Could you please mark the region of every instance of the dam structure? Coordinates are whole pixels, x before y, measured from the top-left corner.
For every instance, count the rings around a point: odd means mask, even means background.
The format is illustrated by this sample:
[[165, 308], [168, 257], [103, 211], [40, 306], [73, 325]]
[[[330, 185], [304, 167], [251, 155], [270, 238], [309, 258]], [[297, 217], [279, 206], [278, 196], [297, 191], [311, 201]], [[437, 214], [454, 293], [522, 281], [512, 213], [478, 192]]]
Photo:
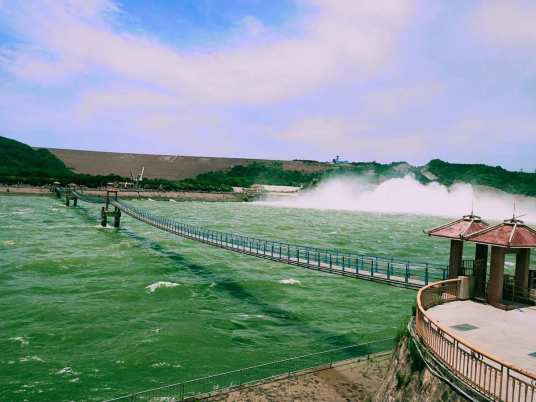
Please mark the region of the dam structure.
[[57, 187], [55, 191], [58, 196], [64, 198], [66, 205], [77, 205], [78, 200], [94, 204], [105, 204], [101, 209], [101, 224], [106, 227], [109, 216], [114, 218], [114, 227], [119, 227], [121, 218], [123, 214], [163, 231], [212, 246], [239, 253], [318, 271], [412, 289], [419, 289], [427, 284], [448, 278], [448, 265], [422, 262], [405, 261], [400, 259], [352, 253], [339, 250], [332, 250], [285, 243], [207, 229], [183, 223], [164, 217], [153, 214], [148, 210], [136, 207], [120, 199], [116, 190], [107, 191], [106, 197], [91, 196], [75, 189]]

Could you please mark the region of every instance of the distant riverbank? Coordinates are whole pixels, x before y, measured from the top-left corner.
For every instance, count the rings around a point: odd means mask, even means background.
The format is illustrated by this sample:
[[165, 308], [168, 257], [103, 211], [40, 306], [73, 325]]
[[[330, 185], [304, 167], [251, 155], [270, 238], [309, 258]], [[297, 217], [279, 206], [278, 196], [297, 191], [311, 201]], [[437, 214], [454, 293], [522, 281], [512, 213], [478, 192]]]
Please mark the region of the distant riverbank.
[[[182, 191], [134, 190], [119, 190], [120, 197], [127, 199], [146, 199], [163, 200], [190, 201], [205, 201], [242, 202], [248, 200], [245, 194], [241, 193], [219, 192], [204, 192]], [[21, 195], [44, 196], [52, 196], [54, 194], [50, 187], [26, 186], [0, 186], [0, 195]], [[84, 191], [85, 194], [99, 196], [106, 196], [106, 190], [102, 189], [89, 189]]]

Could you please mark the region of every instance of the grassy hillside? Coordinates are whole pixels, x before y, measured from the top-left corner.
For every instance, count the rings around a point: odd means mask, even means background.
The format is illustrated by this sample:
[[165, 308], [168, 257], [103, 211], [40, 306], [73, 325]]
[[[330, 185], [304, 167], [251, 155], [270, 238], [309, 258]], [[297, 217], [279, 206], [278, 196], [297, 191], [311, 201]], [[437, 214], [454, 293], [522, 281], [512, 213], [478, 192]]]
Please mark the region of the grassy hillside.
[[70, 175], [70, 171], [66, 167], [63, 162], [50, 153], [47, 149], [39, 149], [36, 150], [25, 144], [4, 137], [0, 137], [0, 180], [5, 183], [25, 182], [29, 179], [34, 178], [33, 181], [38, 182], [55, 177], [64, 177]]
[[46, 149], [39, 149], [35, 150], [31, 147], [20, 142], [0, 136], [0, 167], [4, 173], [11, 169], [17, 172], [29, 170], [42, 169], [49, 171], [67, 172], [67, 169], [63, 162], [56, 157]]
[[239, 165], [226, 170], [204, 173], [192, 179], [179, 180], [178, 184], [184, 188], [209, 187], [229, 188], [233, 186], [242, 187], [249, 187], [256, 183], [269, 185], [306, 186], [311, 184], [319, 180], [323, 176], [323, 172], [307, 172], [284, 169], [282, 162], [252, 162], [245, 166]]
[[453, 164], [436, 159], [429, 162], [426, 167], [430, 173], [437, 177], [436, 181], [448, 186], [458, 182], [489, 186], [509, 193], [522, 194], [532, 196], [536, 196], [536, 173], [514, 172], [506, 170], [499, 166], [491, 166], [480, 164]]
[[0, 183], [12, 185], [17, 184], [44, 185], [59, 181], [64, 184], [72, 182], [89, 186], [97, 186], [105, 184], [110, 181], [121, 180], [121, 177], [112, 175], [108, 176], [95, 176], [75, 174], [69, 169], [65, 165], [62, 161], [46, 149], [35, 149], [27, 145], [17, 141], [0, 136]]

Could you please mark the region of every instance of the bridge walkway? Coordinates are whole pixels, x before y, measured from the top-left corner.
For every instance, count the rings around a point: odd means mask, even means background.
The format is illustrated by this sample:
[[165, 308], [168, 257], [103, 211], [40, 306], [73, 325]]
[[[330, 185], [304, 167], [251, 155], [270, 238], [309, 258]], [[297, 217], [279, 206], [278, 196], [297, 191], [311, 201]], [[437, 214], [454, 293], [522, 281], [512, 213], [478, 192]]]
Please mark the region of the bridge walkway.
[[[216, 247], [244, 254], [318, 271], [393, 285], [401, 287], [417, 289], [436, 281], [446, 279], [448, 270], [446, 265], [408, 261], [393, 258], [389, 258], [344, 252], [340, 250], [331, 250], [290, 244], [206, 229], [191, 225], [178, 222], [172, 219], [155, 215], [144, 209], [133, 206], [120, 199], [110, 199], [109, 203], [131, 217], [166, 232]], [[82, 201], [101, 204], [107, 202], [103, 198], [85, 195], [77, 191], [71, 193]]]

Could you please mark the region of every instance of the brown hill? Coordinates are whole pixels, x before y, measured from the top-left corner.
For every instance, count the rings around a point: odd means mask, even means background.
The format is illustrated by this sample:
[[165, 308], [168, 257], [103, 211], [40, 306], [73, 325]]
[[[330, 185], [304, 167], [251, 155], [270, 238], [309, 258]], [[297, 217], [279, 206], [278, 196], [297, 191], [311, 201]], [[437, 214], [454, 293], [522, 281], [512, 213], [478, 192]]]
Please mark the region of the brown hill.
[[[138, 172], [145, 166], [144, 177], [176, 180], [193, 177], [206, 172], [226, 169], [238, 165], [245, 165], [254, 161], [272, 162], [268, 160], [235, 158], [203, 157], [171, 155], [137, 154], [60, 149], [48, 148], [52, 153], [64, 162], [66, 166], [78, 173], [97, 175], [117, 174], [126, 177], [130, 177], [131, 171]], [[279, 161], [283, 163], [283, 168], [289, 170], [296, 170], [305, 172], [322, 171], [328, 167], [328, 163], [296, 161]]]

